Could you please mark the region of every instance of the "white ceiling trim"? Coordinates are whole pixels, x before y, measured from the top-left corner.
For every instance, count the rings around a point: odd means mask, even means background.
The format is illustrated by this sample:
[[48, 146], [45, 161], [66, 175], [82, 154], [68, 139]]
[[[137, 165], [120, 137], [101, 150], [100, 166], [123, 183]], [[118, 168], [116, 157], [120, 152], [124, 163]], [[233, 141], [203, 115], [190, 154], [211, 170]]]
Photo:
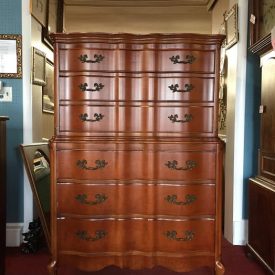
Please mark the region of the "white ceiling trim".
[[204, 6], [209, 9], [213, 6], [215, 0], [65, 0], [64, 2], [66, 6], [83, 6], [106, 7], [152, 7], [185, 6]]

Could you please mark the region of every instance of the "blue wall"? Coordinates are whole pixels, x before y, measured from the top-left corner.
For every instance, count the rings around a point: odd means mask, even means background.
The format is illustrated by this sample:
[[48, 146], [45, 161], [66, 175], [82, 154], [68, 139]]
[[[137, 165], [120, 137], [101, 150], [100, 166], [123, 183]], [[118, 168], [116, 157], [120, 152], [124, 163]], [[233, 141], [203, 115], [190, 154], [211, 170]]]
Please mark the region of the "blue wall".
[[[23, 143], [23, 100], [22, 79], [5, 79], [1, 78], [5, 86], [12, 87], [12, 95], [13, 99], [12, 102], [0, 102], [0, 115], [9, 116], [10, 120], [7, 123], [7, 222], [23, 222], [23, 167], [18, 145]], [[0, 34], [22, 34], [22, 27], [21, 0], [0, 0]]]

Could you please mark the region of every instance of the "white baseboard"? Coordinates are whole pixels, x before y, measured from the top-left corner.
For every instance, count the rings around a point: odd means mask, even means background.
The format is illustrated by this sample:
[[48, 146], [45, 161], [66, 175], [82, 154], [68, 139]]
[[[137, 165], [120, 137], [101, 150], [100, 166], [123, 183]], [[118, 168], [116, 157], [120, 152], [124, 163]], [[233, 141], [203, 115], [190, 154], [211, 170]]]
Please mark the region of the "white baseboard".
[[22, 237], [24, 223], [7, 223], [6, 226], [6, 247], [19, 247], [22, 242], [23, 238]]
[[244, 245], [247, 243], [248, 239], [248, 220], [242, 220], [240, 221], [234, 221], [233, 224], [233, 244], [236, 245]]

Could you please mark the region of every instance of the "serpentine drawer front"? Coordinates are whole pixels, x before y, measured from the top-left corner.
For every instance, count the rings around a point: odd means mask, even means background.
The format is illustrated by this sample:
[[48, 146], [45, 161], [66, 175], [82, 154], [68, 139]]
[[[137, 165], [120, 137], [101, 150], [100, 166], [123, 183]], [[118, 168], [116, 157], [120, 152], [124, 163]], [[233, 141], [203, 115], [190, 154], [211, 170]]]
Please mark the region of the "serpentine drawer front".
[[224, 275], [224, 268], [221, 262], [221, 214], [222, 158], [223, 146], [217, 135], [220, 50], [224, 35], [165, 34], [136, 35], [132, 34], [74, 33], [70, 34], [54, 34], [55, 56], [55, 134], [51, 141], [51, 215], [52, 259], [49, 267], [50, 275], [58, 275], [58, 267], [63, 265], [89, 272], [100, 270], [110, 265], [131, 269], [148, 269], [158, 265], [177, 272], [186, 272], [203, 267], [209, 267], [219, 275]]
[[[171, 151], [146, 151], [142, 150], [138, 151], [119, 150], [109, 151], [66, 150], [61, 150], [57, 152], [57, 159], [60, 164], [58, 168], [57, 175], [57, 179], [106, 180], [116, 179], [125, 180], [131, 179], [150, 180], [215, 180], [216, 176], [216, 153], [207, 151], [203, 152], [187, 152], [181, 150], [177, 152]], [[66, 163], [66, 166], [61, 164]]]
[[130, 72], [139, 72], [143, 71], [148, 72], [182, 72], [205, 73], [215, 73], [215, 51], [202, 51], [173, 49], [169, 49], [161, 51], [151, 50], [120, 50], [116, 51], [107, 49], [77, 49], [63, 50], [60, 51], [60, 71], [85, 72], [92, 72], [96, 71], [101, 72], [109, 71]]
[[203, 106], [157, 106], [157, 104], [152, 104], [148, 105], [140, 103], [130, 106], [113, 103], [112, 106], [102, 105], [98, 106], [79, 104], [81, 105], [60, 105], [60, 134], [76, 136], [76, 135], [95, 136], [111, 135], [130, 136], [167, 136], [171, 135], [180, 137], [183, 136], [187, 137], [196, 136], [214, 136], [213, 121], [214, 112], [213, 107]]
[[115, 252], [134, 251], [147, 252], [154, 251], [158, 252], [193, 251], [206, 252], [211, 253], [214, 248], [214, 228], [215, 224], [212, 219], [208, 219], [178, 220], [176, 221], [164, 219], [152, 219], [144, 217], [139, 219], [129, 219], [125, 218], [104, 220], [90, 219], [81, 219], [67, 218], [57, 221], [57, 228], [59, 243], [59, 248], [61, 251], [89, 253]]
[[199, 77], [187, 76], [180, 74], [169, 74], [165, 73], [159, 74], [149, 74], [145, 77], [141, 74], [132, 75], [123, 73], [118, 74], [112, 73], [104, 73], [98, 74], [94, 73], [90, 73], [87, 75], [75, 75], [69, 77], [65, 75], [59, 79], [59, 87], [60, 91], [59, 96], [59, 100], [74, 101], [84, 101], [82, 100], [96, 101], [167, 101], [200, 103], [203, 102], [214, 103], [214, 77]]
[[59, 205], [57, 210], [60, 215], [129, 215], [133, 214], [148, 215], [169, 215], [173, 216], [210, 215], [215, 216], [215, 187], [213, 182], [196, 182], [198, 183], [186, 182], [184, 185], [182, 181], [161, 181], [148, 183], [148, 181], [137, 180], [120, 181], [111, 181], [101, 181], [84, 183], [80, 181], [72, 183], [66, 182], [58, 183], [57, 189]]

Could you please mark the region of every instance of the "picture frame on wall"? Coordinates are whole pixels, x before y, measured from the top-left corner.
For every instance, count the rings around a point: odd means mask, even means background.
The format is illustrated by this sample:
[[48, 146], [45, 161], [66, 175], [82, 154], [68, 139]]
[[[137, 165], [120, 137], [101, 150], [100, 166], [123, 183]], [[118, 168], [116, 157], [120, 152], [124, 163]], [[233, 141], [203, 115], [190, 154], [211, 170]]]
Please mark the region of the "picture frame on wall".
[[33, 55], [32, 74], [32, 82], [33, 84], [42, 86], [46, 85], [46, 54], [43, 52], [34, 47], [33, 48]]
[[238, 26], [238, 6], [236, 3], [231, 9], [224, 14], [225, 29], [226, 37], [226, 49], [228, 49], [238, 42], [239, 37]]
[[50, 60], [46, 59], [46, 85], [42, 87], [42, 111], [46, 113], [50, 113], [53, 114], [54, 112], [54, 65]]
[[31, 0], [30, 3], [30, 10], [31, 14], [42, 26], [46, 27], [47, 21], [47, 1], [49, 0]]
[[63, 32], [63, 15], [64, 1], [62, 0], [47, 0], [47, 9], [46, 22], [46, 26], [42, 26], [42, 39], [43, 43], [47, 46], [52, 50], [53, 50], [53, 45], [52, 41], [50, 37], [50, 33]]
[[249, 49], [252, 53], [261, 54], [267, 52], [272, 49], [271, 38], [271, 30], [275, 25], [275, 9], [274, 0], [249, 0], [249, 17], [248, 15], [249, 24], [250, 44]]
[[22, 78], [22, 36], [18, 34], [0, 34], [0, 78]]

